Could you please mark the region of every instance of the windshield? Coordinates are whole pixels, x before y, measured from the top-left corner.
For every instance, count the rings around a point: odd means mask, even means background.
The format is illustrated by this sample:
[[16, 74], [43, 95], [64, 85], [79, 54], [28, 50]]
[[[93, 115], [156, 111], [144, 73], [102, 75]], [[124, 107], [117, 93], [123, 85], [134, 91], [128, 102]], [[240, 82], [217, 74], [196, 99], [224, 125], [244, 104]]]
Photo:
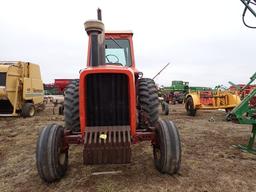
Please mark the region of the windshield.
[[105, 42], [105, 60], [106, 64], [119, 64], [123, 66], [131, 66], [131, 61], [130, 46], [129, 41], [126, 39], [106, 39]]

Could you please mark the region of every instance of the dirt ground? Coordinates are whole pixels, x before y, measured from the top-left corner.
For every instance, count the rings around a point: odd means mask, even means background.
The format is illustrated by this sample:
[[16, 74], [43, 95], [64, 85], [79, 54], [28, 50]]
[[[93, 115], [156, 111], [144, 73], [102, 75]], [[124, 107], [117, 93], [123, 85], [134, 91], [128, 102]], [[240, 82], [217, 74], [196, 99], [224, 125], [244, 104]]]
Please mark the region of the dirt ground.
[[[82, 146], [71, 146], [69, 156], [69, 167], [66, 176], [58, 182], [51, 184], [44, 183], [38, 176], [35, 163], [35, 155], [36, 143], [38, 135], [43, 126], [52, 122], [63, 124], [63, 116], [53, 115], [51, 108], [47, 108], [44, 112], [41, 112], [32, 118], [0, 118], [0, 191], [80, 191], [105, 192], [120, 191], [124, 192], [133, 191], [158, 192], [177, 191], [201, 191], [205, 192], [218, 191], [224, 192], [237, 191], [256, 191], [256, 185], [255, 181], [256, 171], [256, 156], [242, 152], [231, 146], [237, 144], [246, 143], [250, 134], [250, 126], [233, 124], [232, 122], [224, 122], [225, 112], [221, 111], [199, 111], [196, 117], [191, 117], [187, 116], [183, 105], [170, 105], [171, 114], [161, 118], [167, 118], [173, 120], [176, 124], [179, 130], [182, 144], [182, 161], [180, 173], [174, 176], [164, 175], [155, 170], [152, 157], [152, 149], [149, 142], [145, 142], [132, 146], [132, 163], [127, 165], [95, 166], [84, 166], [82, 162]], [[95, 176], [90, 174], [99, 171], [121, 171], [121, 173], [114, 175], [99, 175]]]

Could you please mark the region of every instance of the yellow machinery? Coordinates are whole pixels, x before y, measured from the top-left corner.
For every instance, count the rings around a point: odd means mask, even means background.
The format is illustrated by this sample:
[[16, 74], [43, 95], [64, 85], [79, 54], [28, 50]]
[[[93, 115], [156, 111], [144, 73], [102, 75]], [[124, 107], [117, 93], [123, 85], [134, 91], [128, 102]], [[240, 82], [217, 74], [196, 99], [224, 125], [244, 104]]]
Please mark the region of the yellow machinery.
[[197, 110], [208, 110], [225, 109], [227, 113], [228, 112], [232, 110], [235, 107], [240, 104], [241, 101], [239, 95], [235, 92], [230, 91], [226, 90], [222, 90], [219, 88], [216, 89], [211, 91], [195, 91], [191, 92], [186, 95], [185, 106], [188, 115], [193, 116], [195, 116]]
[[24, 117], [29, 117], [34, 116], [37, 109], [44, 107], [44, 102], [43, 104], [44, 96], [43, 83], [41, 79], [40, 69], [39, 65], [26, 62], [15, 61], [13, 62], [0, 61], [0, 116], [15, 116], [20, 115]]

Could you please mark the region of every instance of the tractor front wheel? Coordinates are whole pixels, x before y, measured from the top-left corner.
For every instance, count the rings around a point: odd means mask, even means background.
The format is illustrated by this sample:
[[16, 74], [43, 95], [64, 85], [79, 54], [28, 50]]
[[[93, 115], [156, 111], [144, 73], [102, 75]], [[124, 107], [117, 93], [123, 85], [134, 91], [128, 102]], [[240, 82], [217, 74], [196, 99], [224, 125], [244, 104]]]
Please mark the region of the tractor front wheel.
[[194, 104], [193, 99], [192, 97], [188, 97], [186, 100], [185, 105], [186, 110], [188, 115], [191, 116], [195, 116], [196, 115], [196, 111], [198, 111], [194, 108]]
[[49, 183], [58, 180], [64, 176], [67, 169], [68, 163], [68, 146], [65, 142], [64, 137], [64, 130], [62, 126], [55, 124], [51, 124], [47, 126], [46, 126], [41, 132], [37, 142], [36, 157], [36, 161], [38, 173], [39, 175], [44, 181]]
[[153, 149], [154, 161], [156, 169], [162, 173], [166, 173], [171, 175], [176, 173], [178, 172], [180, 168], [181, 156], [181, 145], [178, 130], [175, 125], [171, 121], [167, 120], [159, 120], [156, 127], [155, 134], [155, 140], [153, 143]]

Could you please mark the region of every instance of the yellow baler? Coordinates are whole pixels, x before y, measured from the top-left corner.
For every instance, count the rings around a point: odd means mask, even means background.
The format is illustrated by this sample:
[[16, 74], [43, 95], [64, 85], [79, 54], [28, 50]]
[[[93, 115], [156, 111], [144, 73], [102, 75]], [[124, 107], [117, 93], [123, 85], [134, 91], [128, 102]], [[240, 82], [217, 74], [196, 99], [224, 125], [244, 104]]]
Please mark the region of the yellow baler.
[[15, 116], [20, 115], [24, 117], [28, 117], [33, 116], [38, 108], [42, 108], [44, 104], [44, 94], [43, 83], [41, 77], [40, 69], [39, 65], [28, 62], [14, 61], [0, 61], [0, 116]]

